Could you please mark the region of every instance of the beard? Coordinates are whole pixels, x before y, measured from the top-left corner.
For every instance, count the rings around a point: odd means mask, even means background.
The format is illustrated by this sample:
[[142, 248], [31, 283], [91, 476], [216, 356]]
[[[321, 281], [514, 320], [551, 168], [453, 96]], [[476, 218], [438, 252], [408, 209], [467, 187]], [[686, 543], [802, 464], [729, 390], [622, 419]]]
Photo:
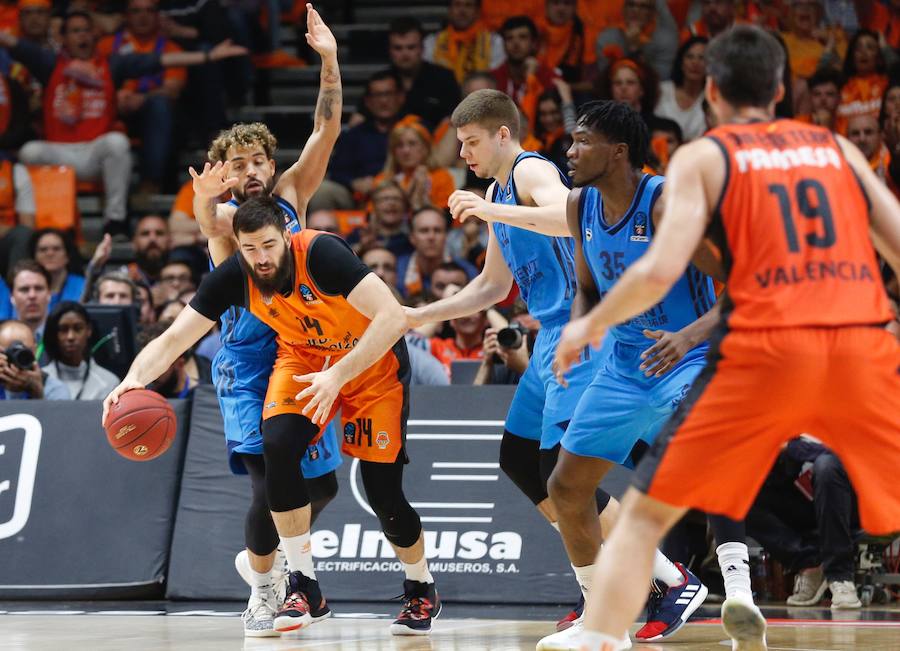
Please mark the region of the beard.
[[[273, 191], [275, 184], [275, 180], [274, 176], [264, 184], [262, 192], [258, 194], [254, 194], [253, 196], [269, 196]], [[231, 190], [232, 194], [239, 204], [246, 202], [250, 197], [244, 192], [235, 187]]]
[[281, 291], [285, 288], [291, 285], [293, 273], [293, 258], [287, 245], [274, 271], [271, 275], [262, 278], [255, 267], [251, 267], [242, 257], [242, 261], [250, 276], [254, 284], [264, 296], [271, 296]]
[[144, 249], [135, 252], [135, 259], [139, 268], [145, 272], [150, 278], [157, 278], [165, 265], [167, 257], [165, 252], [154, 244]]

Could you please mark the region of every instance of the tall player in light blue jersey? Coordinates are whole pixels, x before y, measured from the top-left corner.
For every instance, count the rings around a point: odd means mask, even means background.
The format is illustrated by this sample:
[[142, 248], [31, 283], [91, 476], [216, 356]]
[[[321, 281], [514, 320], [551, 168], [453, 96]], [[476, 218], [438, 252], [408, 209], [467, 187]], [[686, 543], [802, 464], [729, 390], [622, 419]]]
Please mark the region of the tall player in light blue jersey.
[[[305, 225], [306, 205], [324, 177], [329, 157], [340, 131], [342, 93], [334, 37], [316, 11], [307, 5], [307, 40], [322, 58], [321, 80], [313, 131], [296, 162], [275, 181], [275, 139], [264, 124], [238, 124], [218, 135], [209, 148], [209, 161], [199, 175], [193, 168], [194, 210], [203, 234], [207, 236], [212, 265], [217, 266], [238, 250], [230, 221], [239, 204], [249, 198], [271, 193], [284, 211], [285, 228], [295, 234]], [[244, 309], [232, 308], [221, 319], [222, 347], [213, 361], [213, 378], [223, 418], [230, 466], [233, 473], [251, 475], [252, 497], [245, 524], [245, 548], [234, 561], [240, 574], [251, 585], [251, 596], [243, 616], [245, 636], [276, 636], [272, 618], [281, 605], [279, 574], [282, 568], [274, 564], [279, 537], [269, 506], [273, 504], [271, 478], [266, 476], [263, 443], [260, 430], [264, 400], [276, 352], [275, 332]], [[335, 470], [342, 461], [332, 424], [316, 445], [310, 447], [301, 465], [309, 489], [313, 519], [337, 492]], [[233, 198], [225, 203], [217, 203], [221, 194], [230, 191]], [[283, 501], [286, 496], [276, 495], [275, 500]], [[292, 539], [284, 547], [297, 544]], [[315, 619], [324, 619], [330, 611]]]
[[[542, 323], [528, 367], [520, 381], [508, 413], [500, 449], [500, 467], [554, 527], [558, 518], [547, 495], [546, 483], [556, 461], [559, 444], [580, 397], [594, 375], [594, 366], [588, 355], [571, 371], [568, 390], [557, 384], [550, 364], [561, 329], [568, 321], [576, 289], [574, 249], [566, 221], [564, 207], [569, 188], [566, 177], [551, 162], [536, 153], [524, 151], [519, 142], [519, 115], [517, 107], [505, 93], [482, 89], [467, 96], [450, 117], [462, 144], [461, 155], [477, 177], [495, 179], [488, 191], [488, 202], [469, 192], [456, 192], [451, 199], [451, 210], [457, 218], [477, 217], [489, 221], [490, 229], [484, 268], [477, 277], [453, 296], [407, 312], [411, 327], [470, 315], [492, 306], [506, 297], [515, 281], [531, 315]], [[614, 515], [617, 503], [598, 489], [594, 511], [595, 521], [599, 511], [601, 523]], [[519, 208], [529, 206], [532, 216], [521, 220]], [[539, 207], [559, 206], [545, 216]], [[503, 217], [495, 209], [503, 207]]]
[[[707, 339], [719, 319], [712, 279], [692, 264], [660, 303], [634, 319], [609, 330], [613, 345], [605, 347], [600, 370], [584, 393], [562, 441], [558, 463], [549, 481], [550, 494], [560, 516], [560, 526], [571, 562], [591, 575], [600, 544], [589, 506], [592, 489], [616, 463], [632, 469], [685, 396], [706, 362]], [[665, 178], [642, 173], [649, 146], [648, 131], [640, 115], [626, 105], [606, 100], [582, 106], [568, 156], [574, 188], [567, 199], [567, 218], [575, 240], [578, 275], [578, 294], [572, 314], [573, 320], [588, 312], [614, 284], [624, 270], [647, 251], [662, 213], [661, 196]], [[639, 641], [652, 641], [673, 635], [703, 602], [708, 590], [679, 563], [674, 574], [667, 560], [657, 550], [654, 571], [657, 587], [648, 605], [648, 622], [635, 634]], [[718, 516], [709, 518], [720, 547], [716, 548], [728, 595], [743, 594], [752, 601], [743, 525]], [[537, 649], [578, 649], [580, 625], [541, 640]], [[707, 269], [703, 248], [694, 259]], [[631, 644], [623, 640], [622, 649]]]

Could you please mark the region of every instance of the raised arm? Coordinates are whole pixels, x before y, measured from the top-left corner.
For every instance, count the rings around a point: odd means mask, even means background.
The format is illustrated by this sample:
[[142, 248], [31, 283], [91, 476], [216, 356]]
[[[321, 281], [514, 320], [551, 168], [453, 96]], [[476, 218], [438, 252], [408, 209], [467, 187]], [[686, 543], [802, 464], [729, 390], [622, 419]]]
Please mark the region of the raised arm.
[[884, 182], [877, 177], [858, 148], [845, 138], [836, 136], [846, 158], [862, 184], [871, 206], [870, 233], [875, 247], [891, 267], [896, 275], [900, 276], [900, 204]]
[[189, 168], [194, 192], [193, 205], [194, 215], [202, 233], [208, 240], [208, 248], [213, 264], [217, 266], [237, 251], [237, 242], [233, 234], [232, 219], [235, 207], [219, 203], [219, 197], [238, 184], [240, 178], [230, 176], [231, 162], [218, 161], [214, 166], [207, 162], [201, 173], [197, 173], [193, 167]]
[[479, 275], [454, 295], [418, 308], [405, 308], [409, 327], [414, 328], [426, 323], [438, 322], [470, 315], [488, 308], [507, 297], [513, 282], [513, 277], [504, 260], [495, 236], [491, 229], [486, 255], [484, 267]]
[[274, 190], [297, 209], [298, 214], [305, 215], [307, 203], [323, 181], [331, 154], [341, 130], [342, 104], [342, 90], [335, 37], [311, 4], [307, 4], [307, 42], [322, 58], [319, 94], [315, 111], [313, 130], [297, 161], [282, 174]]
[[123, 393], [133, 389], [143, 388], [163, 374], [179, 357], [210, 330], [215, 322], [203, 316], [190, 306], [186, 306], [167, 330], [161, 335], [149, 343], [136, 357], [123, 381], [105, 398], [103, 405], [102, 423], [106, 422], [108, 412], [112, 404], [116, 404]]
[[566, 218], [566, 201], [569, 189], [562, 181], [555, 165], [542, 159], [530, 158], [518, 164], [514, 170], [515, 186], [520, 202], [527, 205], [510, 205], [491, 202], [467, 191], [456, 191], [450, 196], [449, 206], [454, 219], [462, 221], [470, 217], [476, 217], [488, 222], [496, 221], [551, 236], [570, 236]]
[[579, 212], [582, 189], [577, 188], [570, 191], [567, 201], [566, 208], [568, 227], [575, 241], [575, 256], [577, 287], [571, 310], [571, 319], [573, 320], [581, 317], [588, 313], [600, 300], [599, 293], [583, 252], [580, 218]]

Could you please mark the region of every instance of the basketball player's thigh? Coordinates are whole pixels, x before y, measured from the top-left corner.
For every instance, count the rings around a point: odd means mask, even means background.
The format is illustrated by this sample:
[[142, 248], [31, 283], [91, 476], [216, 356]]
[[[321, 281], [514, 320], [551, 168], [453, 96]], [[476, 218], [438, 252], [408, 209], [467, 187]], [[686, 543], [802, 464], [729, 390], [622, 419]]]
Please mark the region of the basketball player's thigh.
[[505, 429], [518, 437], [535, 441], [539, 441], [542, 436], [544, 406], [546, 399], [545, 386], [541, 376], [541, 363], [540, 358], [533, 354], [524, 374], [520, 379], [508, 411], [505, 423]]
[[598, 373], [582, 394], [571, 421], [561, 439], [562, 448], [573, 455], [604, 459], [631, 468], [631, 451], [648, 425], [655, 416], [654, 410], [647, 405], [646, 396], [634, 382], [620, 375], [611, 367], [606, 367]]
[[234, 372], [228, 379], [227, 383], [220, 381], [216, 385], [220, 409], [223, 419], [223, 427], [229, 455], [229, 465], [233, 473], [242, 474], [247, 473], [239, 454], [262, 454], [263, 448], [261, 433], [262, 412], [271, 368], [252, 367], [240, 360], [234, 360], [231, 366]]
[[[308, 397], [298, 401], [295, 396], [310, 385], [296, 381], [293, 375], [303, 375], [322, 371], [325, 364], [325, 358], [313, 355], [279, 355], [276, 360], [270, 376], [263, 409], [263, 419], [266, 420], [274, 416], [284, 414], [292, 414], [303, 415], [302, 410], [312, 398]], [[333, 404], [328, 420], [332, 419], [340, 406], [340, 397]]]
[[807, 418], [806, 404], [795, 400], [799, 383], [810, 371], [778, 349], [771, 349], [764, 337], [742, 333], [727, 335], [722, 345], [722, 358], [717, 356], [701, 372], [638, 466], [634, 482], [638, 488], [654, 498], [675, 506], [690, 507], [739, 519], [743, 518], [776, 457], [783, 442], [798, 434]]
[[603, 358], [595, 351], [586, 349], [579, 362], [573, 366], [565, 376], [566, 386], [561, 385], [556, 379], [552, 364], [547, 368], [544, 378], [546, 400], [543, 413], [541, 449], [551, 449], [560, 442], [566, 430], [570, 426], [582, 397], [603, 365]]
[[344, 453], [361, 460], [383, 463], [393, 463], [399, 454], [405, 454], [406, 421], [408, 413], [408, 388], [398, 378], [399, 361], [389, 352], [385, 357], [345, 386], [341, 398], [342, 449]]
[[886, 330], [873, 328], [845, 328], [824, 333], [829, 339], [827, 345], [834, 368], [828, 375], [828, 387], [821, 397], [821, 426], [810, 434], [817, 436], [840, 457], [847, 470], [859, 499], [859, 509], [863, 528], [870, 533], [889, 533], [900, 529], [900, 492], [897, 488], [897, 474], [900, 467], [900, 346]]

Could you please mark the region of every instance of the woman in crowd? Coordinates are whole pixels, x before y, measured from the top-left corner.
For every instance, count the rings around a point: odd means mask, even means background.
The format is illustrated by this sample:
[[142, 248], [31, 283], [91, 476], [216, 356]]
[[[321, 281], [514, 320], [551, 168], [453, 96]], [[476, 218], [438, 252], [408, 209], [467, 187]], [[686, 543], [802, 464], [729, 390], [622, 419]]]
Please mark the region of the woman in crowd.
[[51, 297], [49, 305], [50, 311], [62, 301], [77, 301], [81, 298], [85, 283], [85, 277], [74, 272], [77, 268], [77, 253], [70, 237], [58, 229], [47, 228], [36, 231], [32, 237], [30, 244], [30, 251], [31, 257], [44, 267], [49, 273], [51, 277]]
[[841, 101], [837, 110], [837, 131], [846, 135], [846, 128], [849, 118], [860, 115], [871, 115], [876, 118], [880, 112], [882, 97], [888, 85], [888, 80], [886, 74], [887, 66], [884, 54], [879, 46], [878, 36], [875, 32], [862, 28], [853, 37], [848, 45], [847, 54], [844, 64], [844, 74], [845, 82], [841, 92]]
[[72, 399], [81, 400], [103, 399], [121, 381], [113, 373], [96, 363], [92, 358], [91, 342], [93, 335], [92, 322], [86, 310], [81, 304], [74, 301], [64, 300], [55, 307], [47, 319], [43, 341], [49, 362], [43, 369], [47, 374], [63, 382], [68, 388]]
[[705, 118], [702, 105], [706, 80], [705, 51], [708, 38], [695, 36], [687, 40], [678, 50], [671, 73], [671, 80], [659, 83], [660, 95], [655, 110], [656, 115], [673, 120], [680, 126], [684, 139], [688, 141], [698, 137], [705, 132]]
[[599, 96], [624, 103], [640, 113], [646, 119], [653, 114], [659, 93], [659, 85], [657, 77], [653, 70], [631, 59], [625, 58], [616, 61], [608, 68], [607, 73], [603, 78]]

